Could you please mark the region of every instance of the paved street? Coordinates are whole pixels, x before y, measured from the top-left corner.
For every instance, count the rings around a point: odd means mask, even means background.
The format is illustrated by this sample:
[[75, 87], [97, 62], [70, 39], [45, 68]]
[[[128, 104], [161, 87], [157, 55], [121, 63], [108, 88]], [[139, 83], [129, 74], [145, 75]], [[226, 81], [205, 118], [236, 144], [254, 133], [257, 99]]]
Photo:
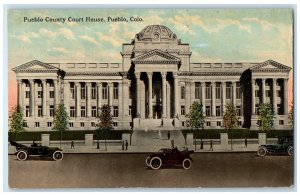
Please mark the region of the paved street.
[[52, 161], [51, 159], [31, 158], [26, 161], [18, 161], [15, 156], [9, 155], [9, 186], [12, 188], [102, 188], [131, 187], [167, 188], [176, 187], [183, 188], [187, 187], [192, 188], [201, 187], [205, 188], [226, 187], [288, 187], [293, 185], [293, 161], [292, 157], [286, 156], [268, 156], [263, 158], [256, 156], [256, 153], [215, 153], [196, 153], [192, 155], [194, 162], [192, 168], [188, 170], [177, 168], [165, 168], [158, 170], [152, 170], [147, 168], [145, 164], [145, 159], [148, 154], [65, 154], [63, 161]]

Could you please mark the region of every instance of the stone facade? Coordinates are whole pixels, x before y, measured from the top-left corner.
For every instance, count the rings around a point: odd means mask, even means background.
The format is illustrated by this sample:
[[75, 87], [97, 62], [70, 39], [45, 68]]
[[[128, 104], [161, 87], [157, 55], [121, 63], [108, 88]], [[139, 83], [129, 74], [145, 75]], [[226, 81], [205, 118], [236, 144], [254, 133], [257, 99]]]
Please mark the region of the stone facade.
[[206, 117], [204, 128], [222, 129], [222, 118], [226, 103], [232, 103], [236, 106], [239, 116], [239, 126], [245, 128], [258, 129], [258, 104], [267, 102], [273, 105], [275, 112], [275, 123], [276, 129], [289, 129], [288, 114], [288, 87], [287, 82], [291, 68], [271, 60], [255, 63], [190, 63], [191, 52], [188, 44], [182, 42], [169, 28], [159, 25], [146, 26], [131, 42], [123, 44], [122, 51], [122, 63], [46, 63], [35, 60], [13, 68], [18, 80], [18, 104], [23, 108], [27, 129], [34, 131], [51, 131], [55, 105], [61, 102], [64, 104], [70, 117], [69, 124], [70, 130], [87, 130], [96, 129], [98, 107], [104, 104], [111, 105], [115, 130], [158, 130], [165, 129], [169, 130], [186, 128], [185, 117], [194, 101], [201, 103]]

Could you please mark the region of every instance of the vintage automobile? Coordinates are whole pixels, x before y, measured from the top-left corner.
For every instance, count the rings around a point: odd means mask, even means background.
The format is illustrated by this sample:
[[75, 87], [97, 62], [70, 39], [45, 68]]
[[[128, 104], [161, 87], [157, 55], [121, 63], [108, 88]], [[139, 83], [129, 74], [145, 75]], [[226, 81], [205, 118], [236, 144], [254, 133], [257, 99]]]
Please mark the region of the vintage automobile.
[[268, 154], [287, 154], [290, 156], [294, 155], [293, 154], [293, 136], [278, 136], [277, 139], [277, 144], [268, 144], [259, 146], [259, 148], [257, 152], [258, 155], [264, 157], [262, 156], [266, 156]]
[[176, 146], [175, 148], [163, 148], [161, 149], [157, 152], [149, 155], [146, 159], [146, 165], [151, 168], [155, 170], [159, 169], [163, 166], [162, 165], [168, 166], [175, 165], [183, 165], [181, 166], [185, 169], [189, 169], [192, 165], [192, 159], [190, 156], [194, 151], [192, 150], [188, 151], [187, 149], [182, 151], [179, 151]]
[[10, 141], [10, 144], [15, 147], [17, 151], [15, 154], [16, 155], [18, 160], [22, 161], [26, 160], [29, 156], [51, 157], [56, 161], [64, 159], [63, 158], [63, 154], [62, 150], [57, 147], [51, 147], [36, 145], [38, 144], [34, 143], [29, 147], [19, 143], [12, 141]]

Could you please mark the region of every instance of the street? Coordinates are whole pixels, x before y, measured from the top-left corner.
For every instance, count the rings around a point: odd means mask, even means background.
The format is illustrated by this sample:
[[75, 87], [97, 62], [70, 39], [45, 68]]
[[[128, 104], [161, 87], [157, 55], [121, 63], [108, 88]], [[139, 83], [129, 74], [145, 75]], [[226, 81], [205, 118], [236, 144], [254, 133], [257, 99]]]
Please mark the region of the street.
[[230, 187], [289, 187], [293, 185], [293, 157], [279, 155], [275, 156], [258, 157], [255, 153], [215, 153], [193, 153], [192, 157], [194, 161], [191, 169], [185, 170], [180, 167], [171, 167], [154, 170], [147, 168], [145, 161], [147, 154], [64, 154], [64, 159], [61, 161], [52, 161], [52, 159], [46, 158], [32, 157], [28, 160], [24, 161], [18, 161], [14, 155], [9, 155], [9, 187], [14, 188], [119, 188], [123, 187], [142, 188], [194, 188], [198, 187], [207, 188]]

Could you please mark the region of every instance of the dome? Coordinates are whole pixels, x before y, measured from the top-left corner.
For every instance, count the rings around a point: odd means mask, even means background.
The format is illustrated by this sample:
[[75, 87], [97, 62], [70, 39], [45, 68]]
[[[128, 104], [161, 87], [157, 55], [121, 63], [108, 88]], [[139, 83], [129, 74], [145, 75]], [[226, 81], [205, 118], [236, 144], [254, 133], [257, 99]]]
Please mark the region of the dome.
[[137, 34], [136, 35], [137, 40], [140, 41], [173, 41], [177, 39], [177, 38], [176, 34], [172, 32], [169, 28], [162, 25], [149, 25], [151, 26], [146, 26], [142, 31]]

